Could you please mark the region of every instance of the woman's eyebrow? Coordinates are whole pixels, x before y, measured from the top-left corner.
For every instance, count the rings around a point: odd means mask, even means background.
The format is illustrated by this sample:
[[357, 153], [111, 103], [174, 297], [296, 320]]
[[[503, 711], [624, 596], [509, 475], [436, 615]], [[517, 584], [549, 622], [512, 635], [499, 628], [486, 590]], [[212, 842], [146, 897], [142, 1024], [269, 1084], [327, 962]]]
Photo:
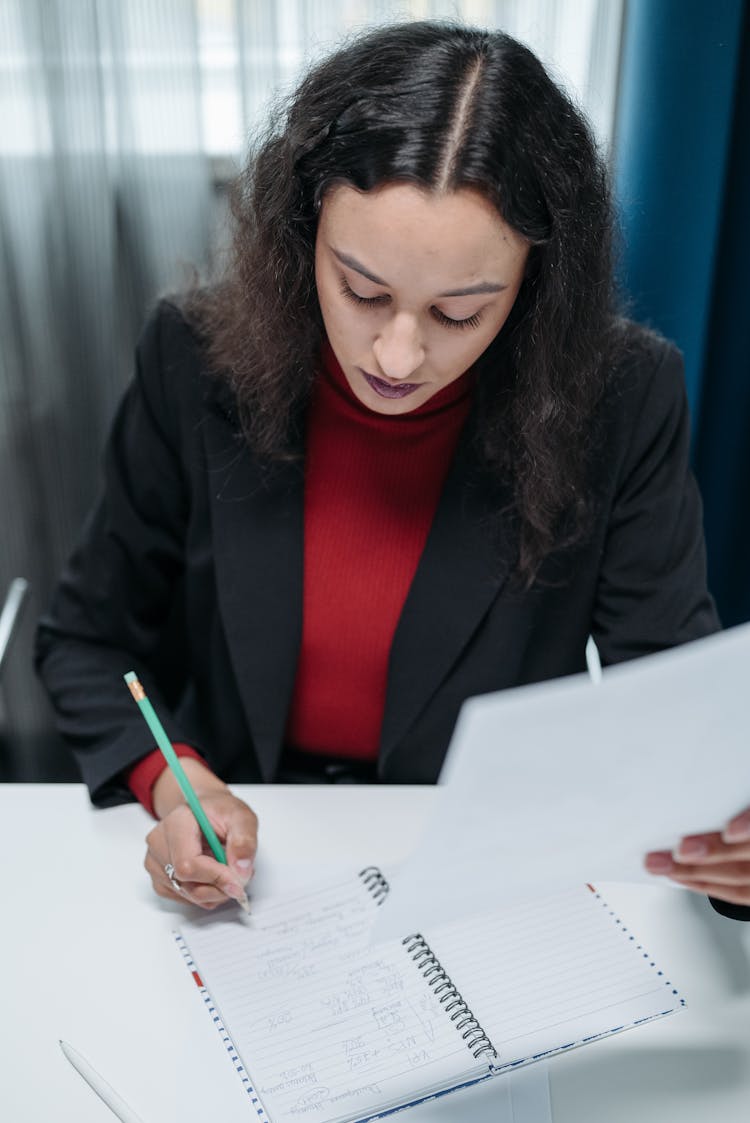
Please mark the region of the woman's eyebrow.
[[[439, 298], [502, 292], [508, 286], [503, 284], [483, 281], [470, 286], [438, 294]], [[341, 263], [357, 272], [373, 283], [387, 287], [387, 282], [375, 275], [353, 257], [336, 249], [331, 247], [333, 253]]]

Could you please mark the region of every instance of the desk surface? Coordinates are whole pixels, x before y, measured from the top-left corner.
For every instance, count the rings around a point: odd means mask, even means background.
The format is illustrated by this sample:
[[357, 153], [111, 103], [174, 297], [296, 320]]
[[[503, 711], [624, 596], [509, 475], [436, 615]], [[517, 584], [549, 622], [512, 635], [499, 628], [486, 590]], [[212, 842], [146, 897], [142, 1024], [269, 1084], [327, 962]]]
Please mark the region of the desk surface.
[[[16, 1123], [74, 1120], [78, 1123], [107, 1123], [112, 1117], [68, 1065], [56, 1042], [64, 1037], [88, 1058], [149, 1123], [204, 1121], [212, 1116], [212, 1087], [232, 1081], [222, 1047], [173, 945], [172, 935], [185, 906], [160, 901], [151, 891], [142, 866], [149, 816], [135, 804], [95, 812], [80, 785], [0, 785], [0, 815], [4, 884], [0, 952], [5, 975], [0, 1033], [0, 1102], [3, 1118]], [[706, 902], [677, 890], [611, 884], [599, 886], [653, 955], [668, 967], [689, 1005], [685, 1012], [552, 1060], [549, 1065], [554, 1123], [653, 1123], [676, 1119], [683, 1123], [747, 1121], [750, 1101], [750, 926], [718, 917]], [[434, 788], [338, 786], [322, 787], [261, 787], [235, 789], [257, 809], [262, 827], [256, 890], [274, 892], [371, 863], [391, 866], [409, 852], [432, 803]], [[440, 1121], [465, 1118], [460, 1097], [449, 1097], [452, 1112], [440, 1111]], [[238, 1087], [238, 1122], [249, 1117]]]

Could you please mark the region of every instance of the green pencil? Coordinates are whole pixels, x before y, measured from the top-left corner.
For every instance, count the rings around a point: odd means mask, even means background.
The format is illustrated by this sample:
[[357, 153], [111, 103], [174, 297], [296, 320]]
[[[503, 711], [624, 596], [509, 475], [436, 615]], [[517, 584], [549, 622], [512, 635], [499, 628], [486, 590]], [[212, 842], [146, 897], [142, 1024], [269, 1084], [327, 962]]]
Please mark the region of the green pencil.
[[[201, 804], [160, 721], [135, 672], [131, 671], [124, 675], [125, 681], [163, 755], [172, 771], [217, 861], [227, 866], [226, 856], [220, 841]], [[245, 894], [238, 902], [245, 912], [249, 913], [249, 903]]]

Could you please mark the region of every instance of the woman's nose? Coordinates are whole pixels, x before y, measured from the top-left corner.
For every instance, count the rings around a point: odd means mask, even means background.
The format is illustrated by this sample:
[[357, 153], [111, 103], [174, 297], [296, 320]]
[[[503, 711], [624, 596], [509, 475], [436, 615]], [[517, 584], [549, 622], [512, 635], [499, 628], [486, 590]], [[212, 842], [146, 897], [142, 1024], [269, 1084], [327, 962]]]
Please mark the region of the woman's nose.
[[412, 317], [395, 316], [381, 331], [373, 345], [373, 352], [382, 372], [386, 377], [399, 380], [408, 379], [421, 365], [424, 359], [424, 351], [416, 324]]

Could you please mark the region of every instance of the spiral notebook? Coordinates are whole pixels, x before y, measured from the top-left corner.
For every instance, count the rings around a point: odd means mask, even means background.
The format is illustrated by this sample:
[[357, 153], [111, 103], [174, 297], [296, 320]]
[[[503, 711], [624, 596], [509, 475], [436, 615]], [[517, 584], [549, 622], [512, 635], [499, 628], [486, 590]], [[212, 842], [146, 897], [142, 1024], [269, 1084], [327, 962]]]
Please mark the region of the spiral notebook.
[[403, 939], [367, 946], [374, 915], [388, 893], [387, 880], [372, 866], [351, 878], [329, 882], [301, 894], [254, 902], [250, 921], [233, 909], [185, 921], [175, 939], [247, 1094], [249, 1115], [262, 1123], [308, 1120], [314, 1123], [351, 1123], [378, 1118], [677, 1011], [685, 1004], [674, 984], [592, 886], [435, 926], [429, 933], [405, 934]]

